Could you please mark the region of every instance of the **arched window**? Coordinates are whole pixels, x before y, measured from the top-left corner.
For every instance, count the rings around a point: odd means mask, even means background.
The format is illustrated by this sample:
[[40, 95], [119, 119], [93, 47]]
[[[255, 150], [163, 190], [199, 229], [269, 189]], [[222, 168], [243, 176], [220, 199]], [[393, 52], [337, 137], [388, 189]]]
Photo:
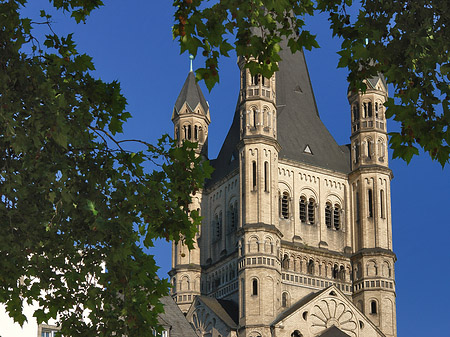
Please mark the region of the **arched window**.
[[288, 306], [288, 295], [285, 291], [282, 295], [282, 307], [285, 308]]
[[372, 300], [370, 304], [371, 310], [371, 312], [369, 313], [373, 314], [377, 314], [377, 302], [374, 300]]
[[307, 270], [308, 274], [313, 275], [314, 275], [315, 271], [314, 261], [311, 258], [308, 263]]
[[188, 140], [191, 140], [192, 136], [192, 129], [191, 125], [188, 125], [187, 129], [188, 131]]
[[339, 270], [339, 278], [340, 280], [345, 281], [345, 270], [344, 266], [341, 266]]
[[281, 199], [281, 218], [285, 219], [289, 219], [289, 193], [287, 192], [283, 192]]
[[332, 207], [330, 203], [327, 203], [325, 209], [325, 223], [327, 228], [332, 228]]
[[337, 279], [338, 277], [339, 270], [337, 265], [335, 264], [332, 271], [332, 277], [333, 279]]
[[372, 102], [368, 102], [368, 117], [372, 117], [373, 114], [372, 109]]
[[196, 124], [194, 127], [194, 140], [198, 141], [196, 140], [198, 140], [198, 127]]
[[340, 214], [341, 210], [339, 205], [335, 203], [333, 215], [333, 221], [334, 227], [337, 231], [338, 230], [341, 228], [340, 219]]
[[379, 118], [379, 113], [378, 115], [379, 107], [379, 103], [377, 102], [375, 102], [375, 112], [376, 118]]
[[291, 337], [303, 337], [303, 336], [300, 332], [299, 330], [295, 330], [291, 335]]
[[222, 233], [222, 211], [219, 212], [219, 213], [215, 215], [216, 234], [216, 238], [219, 239], [221, 237]]
[[257, 111], [255, 107], [252, 111], [253, 115], [253, 125], [256, 129], [257, 123]]
[[257, 279], [253, 279], [252, 282], [252, 295], [254, 296], [258, 295], [258, 283]]
[[308, 221], [310, 224], [314, 224], [315, 222], [315, 200], [312, 198], [310, 198], [308, 204]]
[[251, 77], [251, 84], [254, 85], [258, 85], [259, 83], [259, 75], [255, 75]]
[[307, 206], [306, 203], [306, 199], [303, 195], [300, 199], [299, 205], [300, 211], [300, 218], [301, 222], [307, 223], [306, 222], [307, 218], [306, 213], [307, 215], [307, 209], [306, 211]]
[[353, 105], [352, 109], [353, 115], [353, 119], [355, 122], [359, 120], [359, 116], [358, 105]]
[[380, 214], [381, 218], [385, 219], [385, 214], [384, 197], [384, 190], [380, 190]]
[[368, 111], [367, 102], [364, 102], [363, 105], [363, 109], [364, 113], [363, 117], [366, 118], [368, 117]]
[[290, 265], [289, 257], [286, 253], [283, 257], [282, 264], [282, 268], [286, 270], [289, 270], [289, 263]]
[[372, 141], [369, 139], [367, 139], [367, 158], [370, 159], [372, 158]]

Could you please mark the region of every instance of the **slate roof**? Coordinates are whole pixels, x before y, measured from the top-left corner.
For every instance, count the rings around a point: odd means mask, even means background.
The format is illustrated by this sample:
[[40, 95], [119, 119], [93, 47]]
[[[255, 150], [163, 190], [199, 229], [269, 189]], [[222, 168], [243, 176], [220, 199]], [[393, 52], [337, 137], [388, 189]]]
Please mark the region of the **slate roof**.
[[380, 79], [386, 88], [387, 88], [387, 85], [386, 80], [383, 74], [379, 73], [378, 76], [375, 76], [369, 79], [368, 80], [369, 84], [373, 87], [371, 88], [375, 88], [376, 85]]
[[238, 306], [235, 302], [227, 300], [219, 299], [214, 298], [206, 296], [199, 296], [198, 298], [219, 317], [226, 324], [233, 329], [237, 329], [239, 321], [239, 310]]
[[159, 322], [162, 326], [170, 328], [170, 333], [168, 334], [172, 337], [198, 337], [178, 306], [170, 296], [165, 296], [161, 298], [161, 302], [164, 306], [165, 312], [159, 315]]
[[[277, 127], [278, 141], [281, 146], [280, 158], [296, 161], [347, 174], [351, 171], [350, 151], [348, 147], [338, 145], [320, 119], [315, 100], [306, 63], [304, 52], [291, 53], [286, 44], [281, 53], [282, 60], [279, 64], [280, 69], [276, 75], [277, 115]], [[217, 181], [238, 167], [238, 160], [232, 161], [233, 153], [237, 160], [237, 146], [239, 142], [239, 102], [238, 100], [232, 124], [216, 160], [211, 162], [215, 170], [207, 186]], [[307, 146], [311, 149], [312, 154], [304, 151]]]
[[[351, 170], [349, 157], [341, 149], [320, 119], [315, 100], [303, 51], [292, 54], [286, 46], [281, 53], [282, 60], [279, 64], [280, 69], [276, 76], [277, 96], [278, 141], [282, 147], [280, 157], [348, 174]], [[307, 144], [312, 151], [312, 155], [304, 152]]]
[[175, 104], [175, 109], [178, 114], [179, 112], [185, 102], [187, 102], [192, 111], [200, 103], [205, 113], [208, 111], [208, 105], [206, 100], [197, 82], [196, 81], [194, 72], [190, 71], [188, 75]]
[[321, 334], [317, 337], [350, 337], [349, 335], [345, 333], [341, 330], [335, 326], [333, 324], [333, 326], [327, 329]]

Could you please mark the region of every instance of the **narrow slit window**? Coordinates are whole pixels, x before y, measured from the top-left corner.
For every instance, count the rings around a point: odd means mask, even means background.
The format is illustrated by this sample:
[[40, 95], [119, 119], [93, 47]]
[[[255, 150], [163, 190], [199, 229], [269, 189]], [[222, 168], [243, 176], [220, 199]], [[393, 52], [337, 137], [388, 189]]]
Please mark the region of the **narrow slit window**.
[[371, 140], [367, 139], [367, 156], [370, 160], [372, 157], [372, 144]]
[[198, 141], [196, 140], [198, 140], [198, 127], [196, 124], [194, 127], [194, 140]]
[[380, 210], [381, 218], [385, 219], [384, 196], [384, 190], [380, 190]]
[[191, 125], [188, 125], [188, 140], [191, 140], [192, 136], [192, 129]]
[[269, 165], [267, 161], [264, 164], [264, 191], [267, 192], [269, 191]]
[[373, 194], [371, 189], [369, 189], [368, 192], [368, 217], [373, 217]]
[[256, 296], [257, 294], [258, 296], [258, 281], [255, 279], [253, 279], [252, 284], [252, 295]]
[[373, 300], [372, 302], [371, 300], [371, 314], [377, 314], [377, 302]]
[[257, 125], [257, 110], [255, 109], [253, 109], [253, 126], [256, 127]]
[[368, 105], [368, 117], [372, 117], [373, 114], [372, 109], [372, 102], [369, 102]]
[[253, 161], [252, 166], [252, 176], [253, 186], [253, 190], [256, 190], [257, 186], [257, 178], [256, 163], [257, 162]]
[[282, 307], [285, 308], [286, 308], [288, 304], [287, 293], [283, 293], [282, 296]]
[[355, 199], [356, 209], [356, 221], [358, 222], [360, 218], [360, 207], [359, 192], [356, 192], [355, 198], [356, 200]]
[[355, 143], [355, 162], [358, 163], [359, 161], [359, 144], [357, 143]]

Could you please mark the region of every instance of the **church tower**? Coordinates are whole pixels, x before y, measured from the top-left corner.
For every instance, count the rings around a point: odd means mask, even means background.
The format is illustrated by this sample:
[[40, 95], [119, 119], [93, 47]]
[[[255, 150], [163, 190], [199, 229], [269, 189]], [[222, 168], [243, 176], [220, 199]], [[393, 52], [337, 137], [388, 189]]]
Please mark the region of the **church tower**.
[[[195, 250], [188, 251], [182, 244], [173, 244], [173, 264], [171, 272], [173, 297], [199, 336], [248, 337], [309, 337], [332, 336], [371, 337], [396, 337], [396, 320], [394, 264], [397, 256], [393, 253], [390, 196], [391, 171], [388, 164], [386, 120], [384, 104], [387, 98], [387, 85], [382, 75], [366, 80], [367, 91], [347, 93], [352, 115], [351, 144], [339, 146], [320, 119], [304, 54], [301, 50], [292, 54], [287, 45], [282, 45], [279, 71], [269, 78], [251, 74], [243, 58], [238, 60], [240, 78], [238, 100], [230, 127], [217, 157], [210, 161], [214, 171], [201, 192], [193, 196], [192, 209], [198, 209], [202, 216], [202, 224], [197, 237]], [[175, 104], [172, 118], [176, 138], [180, 144], [186, 140], [199, 142], [198, 154], [207, 157], [207, 129], [210, 121], [208, 105], [191, 71]]]
[[[191, 69], [177, 99], [173, 110], [172, 119], [174, 126], [174, 136], [180, 146], [184, 140], [198, 143], [197, 153], [207, 158], [208, 128], [210, 120], [209, 106], [195, 78], [191, 62]], [[200, 250], [194, 242], [194, 249], [190, 250], [180, 242], [176, 243], [172, 243], [172, 269], [169, 273], [172, 280], [172, 295], [182, 311], [186, 313], [195, 297], [200, 294], [200, 281], [201, 277]], [[192, 198], [190, 209], [201, 211], [202, 191], [200, 190]], [[197, 240], [201, 233], [197, 233]]]
[[250, 336], [255, 327], [260, 331], [266, 329], [264, 335], [269, 335], [268, 325], [274, 319], [279, 307], [280, 288], [279, 281], [281, 274], [281, 268], [278, 257], [278, 246], [281, 239], [281, 233], [278, 228], [278, 155], [280, 148], [277, 137], [276, 85], [275, 74], [270, 78], [265, 78], [260, 75], [252, 75], [245, 66], [244, 59], [238, 61], [241, 77], [239, 109], [240, 117], [239, 169], [241, 204], [241, 227], [237, 233], [240, 240], [240, 247], [238, 275], [239, 281], [239, 324], [242, 328], [242, 336]]
[[392, 234], [390, 200], [390, 182], [393, 177], [392, 173], [388, 166], [386, 122], [384, 104], [388, 97], [387, 86], [383, 76], [380, 75], [365, 81], [367, 88], [366, 93], [356, 92], [348, 92], [348, 98], [351, 109], [352, 132], [351, 137], [351, 154], [352, 170], [348, 177], [352, 195], [353, 207], [354, 254], [351, 258], [353, 267], [353, 301], [362, 312], [388, 337], [396, 336], [395, 284], [394, 275], [394, 263], [396, 259], [392, 246]]

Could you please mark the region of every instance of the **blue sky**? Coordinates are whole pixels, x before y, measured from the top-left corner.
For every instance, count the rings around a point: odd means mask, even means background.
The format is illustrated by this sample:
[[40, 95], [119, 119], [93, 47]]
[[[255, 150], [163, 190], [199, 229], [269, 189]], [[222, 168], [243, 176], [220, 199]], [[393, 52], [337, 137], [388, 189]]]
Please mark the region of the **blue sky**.
[[[128, 110], [134, 116], [125, 127], [125, 138], [139, 138], [153, 143], [164, 133], [172, 133], [171, 113], [176, 99], [189, 71], [188, 55], [179, 55], [179, 45], [173, 40], [171, 32], [173, 9], [170, 1], [136, 1], [106, 1], [106, 6], [94, 12], [85, 24], [75, 25], [63, 15], [55, 17], [54, 29], [60, 34], [73, 32], [79, 51], [93, 56], [97, 76], [106, 81], [119, 80], [128, 102]], [[444, 289], [450, 278], [450, 251], [448, 247], [450, 234], [450, 168], [442, 169], [439, 164], [430, 160], [426, 154], [413, 159], [409, 165], [398, 159], [389, 161], [395, 177], [391, 184], [392, 196], [392, 215], [394, 251], [399, 259], [395, 267], [397, 294], [397, 314], [398, 336], [430, 336], [441, 335], [448, 327], [448, 304], [450, 300], [450, 293]], [[318, 41], [322, 48], [306, 53], [307, 62], [320, 116], [339, 144], [349, 144], [350, 128], [350, 112], [347, 100], [347, 70], [336, 68], [340, 41], [332, 39], [325, 16], [320, 16], [307, 21], [312, 33], [318, 35]], [[220, 71], [221, 80], [211, 93], [201, 84], [205, 97], [209, 102], [212, 122], [209, 128], [209, 158], [215, 158], [231, 123], [237, 98], [239, 79], [236, 56], [221, 60]], [[170, 244], [159, 241], [152, 251], [161, 267], [160, 276], [165, 278], [170, 267]], [[33, 11], [49, 1], [33, 0]], [[398, 130], [398, 125], [392, 121], [388, 121], [388, 131]], [[194, 67], [201, 65], [199, 60], [194, 60]]]

